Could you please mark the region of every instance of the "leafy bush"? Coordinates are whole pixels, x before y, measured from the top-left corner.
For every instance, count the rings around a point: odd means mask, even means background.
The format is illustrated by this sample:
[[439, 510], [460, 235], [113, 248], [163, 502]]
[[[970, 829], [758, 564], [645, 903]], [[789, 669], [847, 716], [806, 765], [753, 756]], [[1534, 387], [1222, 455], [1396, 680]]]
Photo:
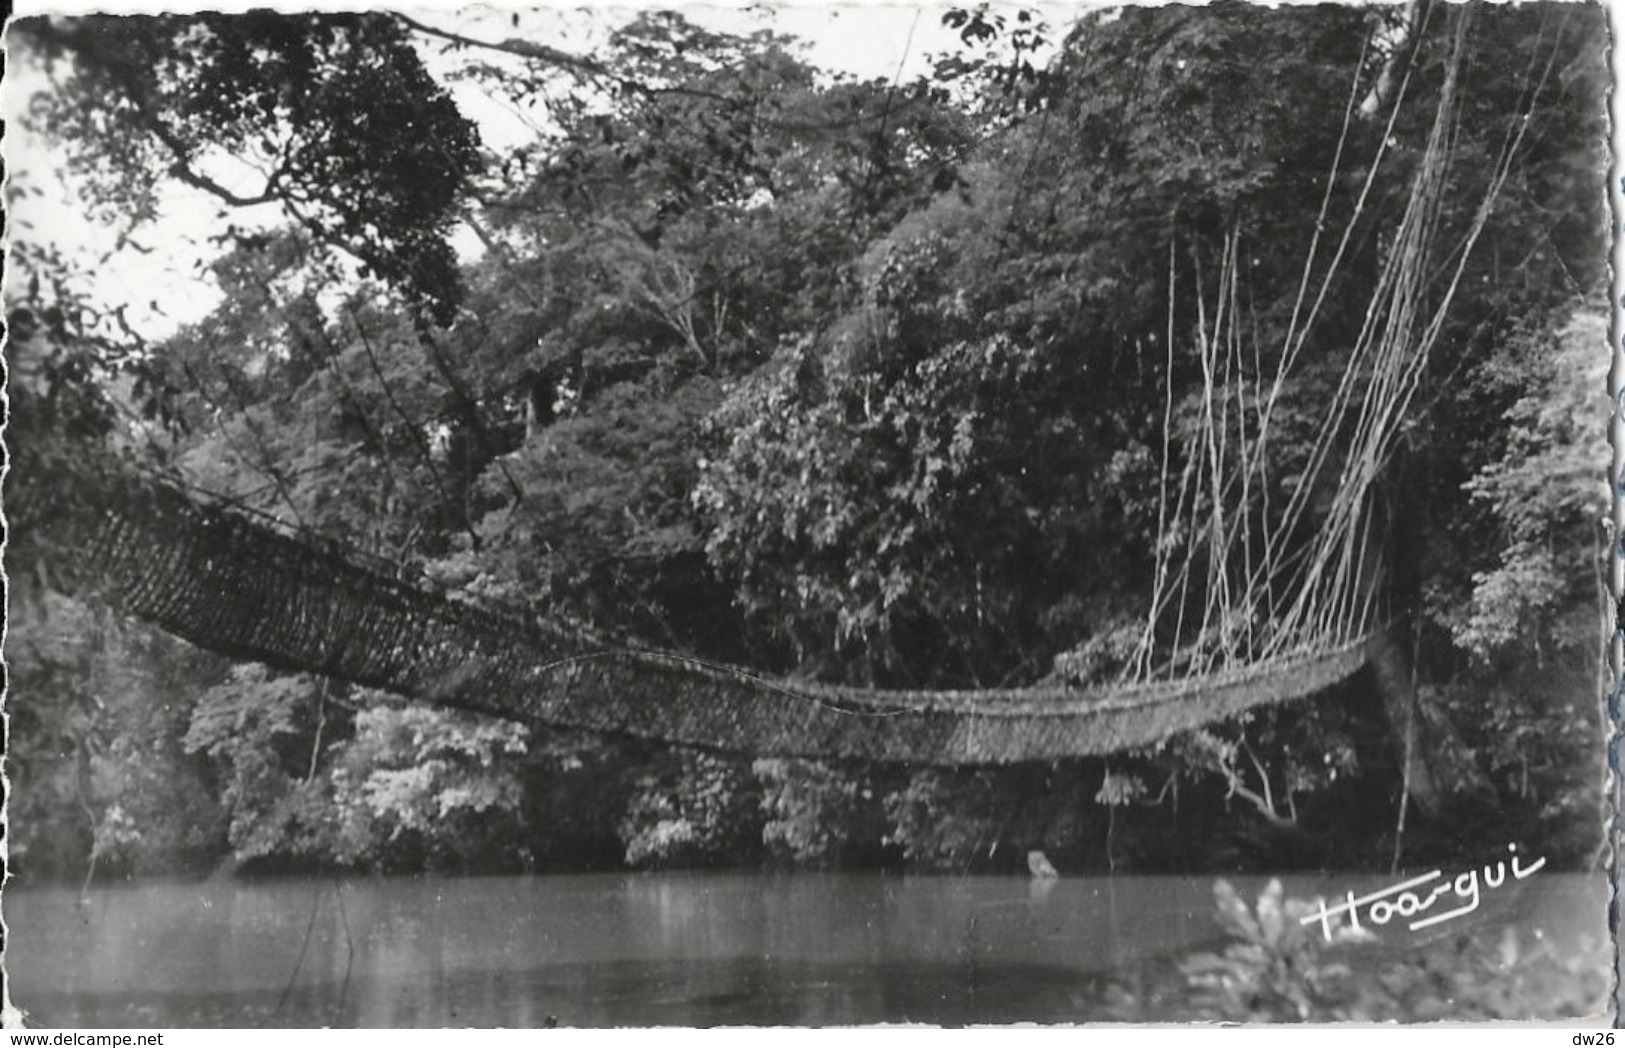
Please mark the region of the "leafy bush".
[[310, 764], [316, 714], [315, 689], [312, 679], [301, 675], [278, 675], [258, 663], [234, 666], [225, 680], [204, 692], [195, 709], [181, 743], [187, 752], [208, 756], [219, 770], [221, 785], [219, 798], [228, 818], [227, 836], [235, 858], [242, 861], [296, 851], [292, 843], [316, 832], [309, 819], [311, 776], [301, 773]]
[[348, 863], [400, 853], [419, 854], [428, 865], [467, 868], [506, 867], [501, 855], [520, 858], [523, 836], [519, 815], [523, 781], [521, 758], [527, 752], [528, 730], [515, 722], [423, 707], [377, 707], [364, 710], [356, 716], [355, 737], [344, 748], [330, 775], [336, 836], [331, 847], [335, 859]]
[[1196, 953], [1179, 967], [1193, 993], [1193, 1002], [1203, 1011], [1227, 1017], [1244, 1017], [1250, 1021], [1303, 1021], [1340, 1003], [1339, 992], [1351, 973], [1347, 965], [1321, 958], [1313, 930], [1298, 920], [1310, 911], [1309, 905], [1295, 900], [1283, 903], [1283, 889], [1279, 880], [1271, 880], [1252, 910], [1226, 881], [1220, 880], [1214, 887], [1219, 922], [1234, 941], [1220, 953]]
[[1051, 764], [1030, 763], [1000, 768], [932, 768], [917, 771], [883, 799], [888, 822], [887, 844], [900, 848], [910, 867], [959, 873], [974, 867], [989, 871], [1026, 872], [1025, 853], [1036, 848], [1044, 851], [1069, 873], [1097, 860], [1106, 835], [1109, 811], [1094, 800], [1102, 781], [1102, 767], [1098, 761], [1064, 761]]
[[901, 847], [909, 864], [930, 869], [962, 871], [983, 851], [993, 848], [1005, 827], [987, 774], [954, 769], [925, 769], [912, 774], [905, 786], [885, 798], [885, 811], [892, 826], [887, 842]]
[[762, 840], [770, 855], [808, 866], [827, 867], [844, 865], [881, 845], [885, 830], [879, 790], [872, 774], [856, 767], [838, 767], [818, 761], [761, 759], [751, 765], [762, 791], [762, 808], [767, 817]]
[[742, 760], [688, 750], [672, 750], [658, 767], [638, 779], [620, 826], [627, 865], [634, 867], [674, 867], [750, 859], [759, 854], [762, 823], [760, 793], [748, 765]]
[[1571, 1019], [1600, 1012], [1609, 991], [1611, 954], [1603, 942], [1584, 937], [1569, 951], [1538, 935], [1528, 936], [1509, 926], [1493, 945], [1466, 935], [1423, 951], [1379, 959], [1364, 952], [1376, 949], [1371, 932], [1343, 927], [1329, 944], [1316, 926], [1300, 922], [1317, 909], [1305, 900], [1285, 899], [1280, 881], [1271, 880], [1252, 907], [1225, 880], [1215, 883], [1216, 918], [1230, 940], [1221, 950], [1197, 952], [1161, 973], [1141, 971], [1131, 983], [1114, 985], [1108, 999], [1113, 1018], [1138, 1021], [1184, 1019], [1248, 1022], [1299, 1022]]

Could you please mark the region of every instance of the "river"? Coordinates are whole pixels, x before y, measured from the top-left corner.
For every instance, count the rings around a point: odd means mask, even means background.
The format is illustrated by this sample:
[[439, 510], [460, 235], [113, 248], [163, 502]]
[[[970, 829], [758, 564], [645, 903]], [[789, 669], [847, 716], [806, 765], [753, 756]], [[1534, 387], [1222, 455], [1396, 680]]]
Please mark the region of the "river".
[[[31, 1025], [92, 1027], [309, 1026], [380, 1027], [824, 1025], [912, 1021], [937, 1024], [1086, 1021], [1100, 1019], [1104, 988], [1113, 975], [1224, 939], [1213, 915], [1213, 878], [1149, 877], [1026, 879], [835, 874], [654, 873], [482, 878], [294, 879], [255, 882], [149, 883], [93, 889], [86, 898], [69, 888], [8, 890], [4, 897], [10, 994]], [[1604, 930], [1608, 888], [1602, 875], [1545, 874], [1485, 897], [1483, 909], [1438, 930], [1444, 934], [1501, 935], [1506, 927], [1568, 941]], [[1288, 894], [1309, 898], [1384, 885], [1383, 877], [1285, 877]], [[1237, 887], [1254, 896], [1264, 881], [1241, 877]], [[1385, 949], [1426, 949], [1415, 936]]]

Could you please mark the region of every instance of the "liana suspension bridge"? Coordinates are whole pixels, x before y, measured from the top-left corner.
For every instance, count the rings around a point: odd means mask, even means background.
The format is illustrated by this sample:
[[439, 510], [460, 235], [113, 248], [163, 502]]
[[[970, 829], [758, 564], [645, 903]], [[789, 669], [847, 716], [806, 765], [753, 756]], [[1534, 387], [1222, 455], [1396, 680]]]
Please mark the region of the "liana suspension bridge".
[[992, 764], [1108, 753], [1134, 748], [1258, 706], [1312, 696], [1352, 676], [1368, 659], [1363, 640], [1200, 677], [1087, 688], [1053, 685], [1013, 689], [910, 691], [859, 688], [772, 679], [745, 669], [606, 641], [583, 628], [499, 607], [478, 605], [398, 577], [326, 543], [301, 536], [227, 506], [206, 504], [174, 485], [103, 462], [101, 468], [61, 474], [22, 490], [24, 532], [12, 556], [51, 589], [98, 601], [214, 652], [287, 670], [315, 673], [438, 705], [474, 710], [529, 722], [760, 754], [945, 764]]

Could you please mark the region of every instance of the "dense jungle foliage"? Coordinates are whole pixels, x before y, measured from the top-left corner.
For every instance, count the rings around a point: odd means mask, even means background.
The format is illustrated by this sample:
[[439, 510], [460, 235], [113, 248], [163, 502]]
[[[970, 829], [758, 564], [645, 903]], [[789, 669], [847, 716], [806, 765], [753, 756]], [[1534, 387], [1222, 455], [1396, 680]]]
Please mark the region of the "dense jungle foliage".
[[[712, 31], [677, 13], [638, 14], [589, 57], [553, 47], [522, 17], [451, 31], [384, 14], [84, 18], [14, 23], [11, 46], [53, 78], [25, 114], [83, 186], [110, 242], [138, 241], [177, 183], [209, 200], [212, 252], [197, 259], [220, 304], [174, 333], [148, 337], [72, 257], [14, 219], [8, 298], [12, 472], [44, 475], [93, 441], [462, 594], [584, 619], [610, 632], [791, 677], [913, 688], [1111, 680], [1144, 622], [1161, 542], [1186, 542], [1160, 519], [1165, 474], [1187, 458], [1204, 411], [1203, 295], [1231, 250], [1247, 347], [1262, 382], [1310, 301], [1316, 304], [1268, 451], [1285, 501], [1369, 309], [1426, 149], [1455, 33], [1466, 41], [1427, 296], [1456, 292], [1379, 488], [1387, 621], [1407, 652], [1418, 701], [1403, 731], [1364, 677], [1333, 694], [1109, 758], [997, 769], [863, 766], [690, 751], [422, 708], [338, 682], [231, 664], [49, 592], [49, 559], [18, 574], [8, 641], [10, 863], [29, 878], [140, 875], [211, 869], [519, 870], [758, 863], [1016, 871], [1040, 848], [1064, 871], [1389, 866], [1490, 838], [1524, 840], [1557, 863], [1588, 864], [1600, 843], [1607, 548], [1606, 39], [1599, 7], [1133, 7], [1054, 26], [1017, 7], [949, 11], [962, 43], [920, 77], [864, 81], [814, 68], [787, 36]], [[533, 119], [533, 142], [495, 150], [449, 92], [469, 80]], [[1428, 765], [1430, 788], [1403, 773], [1406, 736]], [[28, 181], [16, 178], [13, 214], [26, 215]]]

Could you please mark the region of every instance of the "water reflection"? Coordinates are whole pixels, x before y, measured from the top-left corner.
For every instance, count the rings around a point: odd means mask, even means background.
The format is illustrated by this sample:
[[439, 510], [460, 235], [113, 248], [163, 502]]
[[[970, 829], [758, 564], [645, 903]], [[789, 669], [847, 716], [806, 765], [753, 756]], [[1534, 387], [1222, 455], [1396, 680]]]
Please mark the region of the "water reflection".
[[[81, 906], [72, 890], [9, 891], [3, 903], [12, 935], [7, 957], [13, 999], [35, 1026], [434, 1026], [648, 1025], [1065, 1022], [1098, 1018], [1104, 979], [1148, 958], [1175, 955], [1216, 939], [1210, 878], [1020, 879], [845, 875], [653, 874], [471, 879], [299, 880], [268, 883], [155, 884], [98, 890]], [[1607, 894], [1604, 878], [1543, 876], [1464, 932], [1493, 936], [1508, 924], [1561, 936], [1601, 929]], [[1306, 897], [1341, 890], [1336, 878], [1289, 882], [1288, 893]]]

